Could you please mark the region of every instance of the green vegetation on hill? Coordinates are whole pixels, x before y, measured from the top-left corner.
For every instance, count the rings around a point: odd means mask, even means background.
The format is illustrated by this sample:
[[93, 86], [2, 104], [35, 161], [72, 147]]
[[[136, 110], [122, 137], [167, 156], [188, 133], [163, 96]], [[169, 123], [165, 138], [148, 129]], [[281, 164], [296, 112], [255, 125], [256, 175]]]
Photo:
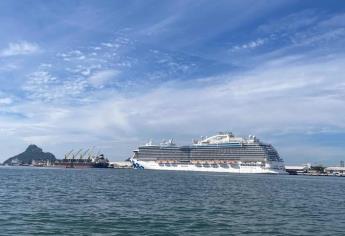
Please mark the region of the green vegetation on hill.
[[10, 158], [6, 160], [3, 164], [12, 165], [16, 165], [31, 164], [33, 160], [38, 161], [48, 161], [48, 160], [52, 162], [56, 160], [55, 156], [51, 153], [47, 152], [43, 152], [42, 149], [37, 146], [33, 144], [30, 144], [24, 152]]

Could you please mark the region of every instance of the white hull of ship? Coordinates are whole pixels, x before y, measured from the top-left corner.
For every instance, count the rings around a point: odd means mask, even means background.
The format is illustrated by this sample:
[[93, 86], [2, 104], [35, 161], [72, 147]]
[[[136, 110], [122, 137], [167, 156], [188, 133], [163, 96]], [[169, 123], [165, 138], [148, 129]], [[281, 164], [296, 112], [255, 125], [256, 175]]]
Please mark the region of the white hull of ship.
[[238, 164], [230, 164], [225, 166], [227, 167], [223, 167], [220, 165], [210, 165], [209, 167], [201, 166], [197, 166], [194, 164], [181, 164], [181, 163], [168, 166], [160, 164], [154, 161], [144, 161], [132, 159], [132, 164], [133, 162], [134, 167], [143, 169], [156, 170], [161, 170], [184, 171], [198, 171], [209, 172], [232, 173], [241, 173], [250, 174], [248, 173], [257, 174], [288, 174], [285, 170], [284, 164], [281, 162], [271, 162], [264, 165], [252, 165], [246, 166]]

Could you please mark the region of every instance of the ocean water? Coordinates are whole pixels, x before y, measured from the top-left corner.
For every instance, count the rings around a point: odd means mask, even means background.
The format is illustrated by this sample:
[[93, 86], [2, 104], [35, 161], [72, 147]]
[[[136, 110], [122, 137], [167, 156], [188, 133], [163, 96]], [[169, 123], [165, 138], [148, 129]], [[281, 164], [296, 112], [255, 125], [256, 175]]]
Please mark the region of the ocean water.
[[229, 174], [135, 170], [95, 169], [61, 169], [0, 167], [0, 235], [345, 235], [345, 178], [337, 177], [317, 177]]

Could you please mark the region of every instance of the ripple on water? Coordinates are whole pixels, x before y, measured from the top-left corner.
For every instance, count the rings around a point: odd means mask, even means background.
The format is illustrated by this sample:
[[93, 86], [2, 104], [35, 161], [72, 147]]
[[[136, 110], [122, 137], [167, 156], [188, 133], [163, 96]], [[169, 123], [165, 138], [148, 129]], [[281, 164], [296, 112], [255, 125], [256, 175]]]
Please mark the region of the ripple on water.
[[345, 222], [344, 209], [345, 178], [329, 177], [318, 177], [221, 174], [189, 172], [150, 171], [86, 169], [82, 170], [70, 169], [9, 168], [0, 168], [0, 225], [2, 234], [13, 234], [17, 235], [34, 234], [86, 235], [90, 234], [115, 235], [146, 235], [239, 235], [243, 234], [258, 235], [344, 235], [343, 226]]

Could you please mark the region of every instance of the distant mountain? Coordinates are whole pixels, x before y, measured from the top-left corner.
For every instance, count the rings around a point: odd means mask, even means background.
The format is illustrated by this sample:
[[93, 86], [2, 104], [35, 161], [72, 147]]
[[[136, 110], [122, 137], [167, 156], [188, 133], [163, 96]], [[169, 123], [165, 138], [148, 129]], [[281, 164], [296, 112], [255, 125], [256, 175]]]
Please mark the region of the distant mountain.
[[43, 152], [42, 149], [37, 146], [33, 144], [30, 144], [24, 152], [10, 158], [6, 160], [3, 164], [12, 165], [16, 165], [31, 164], [33, 160], [38, 161], [42, 161], [42, 160], [46, 161], [48, 160], [52, 162], [56, 160], [55, 156], [51, 153], [47, 152]]

